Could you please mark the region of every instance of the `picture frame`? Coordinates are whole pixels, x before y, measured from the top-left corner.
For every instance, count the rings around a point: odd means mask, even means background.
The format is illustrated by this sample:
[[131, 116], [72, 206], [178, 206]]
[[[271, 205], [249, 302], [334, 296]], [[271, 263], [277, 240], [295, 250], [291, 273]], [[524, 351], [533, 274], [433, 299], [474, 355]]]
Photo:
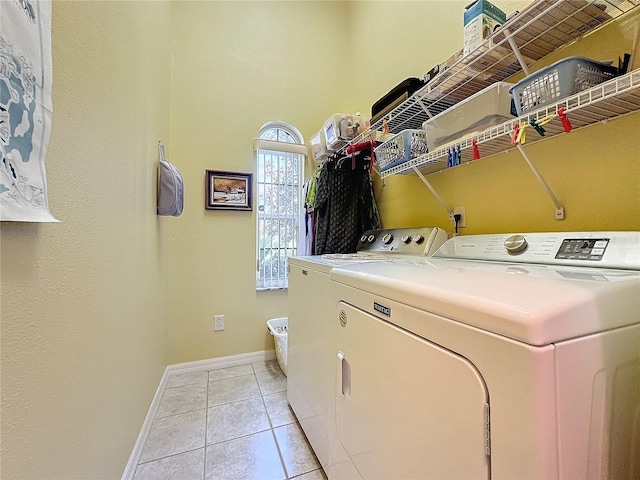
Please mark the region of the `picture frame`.
[[214, 170], [205, 170], [205, 210], [229, 210], [252, 211], [252, 174]]

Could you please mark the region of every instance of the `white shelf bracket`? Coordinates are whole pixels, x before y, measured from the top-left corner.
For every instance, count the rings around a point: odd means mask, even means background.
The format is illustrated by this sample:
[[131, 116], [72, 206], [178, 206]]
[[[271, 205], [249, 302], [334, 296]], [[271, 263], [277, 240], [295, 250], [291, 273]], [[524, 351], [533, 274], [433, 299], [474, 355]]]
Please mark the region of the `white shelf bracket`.
[[430, 183], [420, 171], [417, 167], [413, 166], [411, 167], [419, 177], [428, 188], [437, 200], [443, 207], [447, 212], [452, 219], [453, 217], [453, 211], [446, 203]]
[[522, 146], [518, 143], [517, 147], [519, 151], [536, 177], [539, 182], [543, 187], [545, 191], [555, 205], [555, 219], [560, 220], [564, 220], [564, 209], [540, 173], [531, 161]]
[[433, 115], [429, 110], [424, 104], [420, 98], [417, 102], [421, 107], [430, 120], [430, 118], [433, 118]]
[[526, 76], [530, 75], [529, 68], [521, 54], [517, 45], [513, 39], [512, 35], [508, 28], [504, 28], [504, 32], [508, 42], [513, 52], [521, 66], [523, 71]]

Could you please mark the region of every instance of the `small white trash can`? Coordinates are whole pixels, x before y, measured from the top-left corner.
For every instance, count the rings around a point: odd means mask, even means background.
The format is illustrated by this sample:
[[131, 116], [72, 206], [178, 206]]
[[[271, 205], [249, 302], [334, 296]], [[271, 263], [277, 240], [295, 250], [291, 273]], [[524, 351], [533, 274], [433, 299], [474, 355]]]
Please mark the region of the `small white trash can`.
[[267, 323], [267, 327], [270, 333], [274, 338], [276, 356], [279, 365], [284, 374], [287, 375], [287, 347], [288, 325], [288, 317], [281, 317], [268, 320]]

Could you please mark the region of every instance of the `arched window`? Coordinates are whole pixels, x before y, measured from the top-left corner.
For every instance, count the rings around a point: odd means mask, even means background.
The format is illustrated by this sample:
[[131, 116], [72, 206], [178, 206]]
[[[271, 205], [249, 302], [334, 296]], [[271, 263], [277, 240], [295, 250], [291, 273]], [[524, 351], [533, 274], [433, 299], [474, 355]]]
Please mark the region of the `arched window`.
[[284, 122], [269, 122], [262, 127], [254, 144], [257, 166], [257, 266], [256, 289], [267, 289], [286, 288], [288, 283], [287, 258], [298, 254], [304, 233], [300, 231], [303, 226], [302, 215], [302, 199], [303, 171], [307, 150], [300, 132], [294, 127]]

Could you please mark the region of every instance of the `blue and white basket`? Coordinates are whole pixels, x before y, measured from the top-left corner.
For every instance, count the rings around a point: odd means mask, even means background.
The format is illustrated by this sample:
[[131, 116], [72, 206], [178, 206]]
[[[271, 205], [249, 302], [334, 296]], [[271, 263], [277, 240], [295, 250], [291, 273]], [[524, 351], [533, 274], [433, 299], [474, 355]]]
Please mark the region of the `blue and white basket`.
[[376, 161], [381, 172], [388, 170], [396, 166], [418, 157], [428, 152], [428, 148], [426, 134], [425, 130], [413, 129], [407, 129], [394, 136], [374, 149], [375, 153]]

